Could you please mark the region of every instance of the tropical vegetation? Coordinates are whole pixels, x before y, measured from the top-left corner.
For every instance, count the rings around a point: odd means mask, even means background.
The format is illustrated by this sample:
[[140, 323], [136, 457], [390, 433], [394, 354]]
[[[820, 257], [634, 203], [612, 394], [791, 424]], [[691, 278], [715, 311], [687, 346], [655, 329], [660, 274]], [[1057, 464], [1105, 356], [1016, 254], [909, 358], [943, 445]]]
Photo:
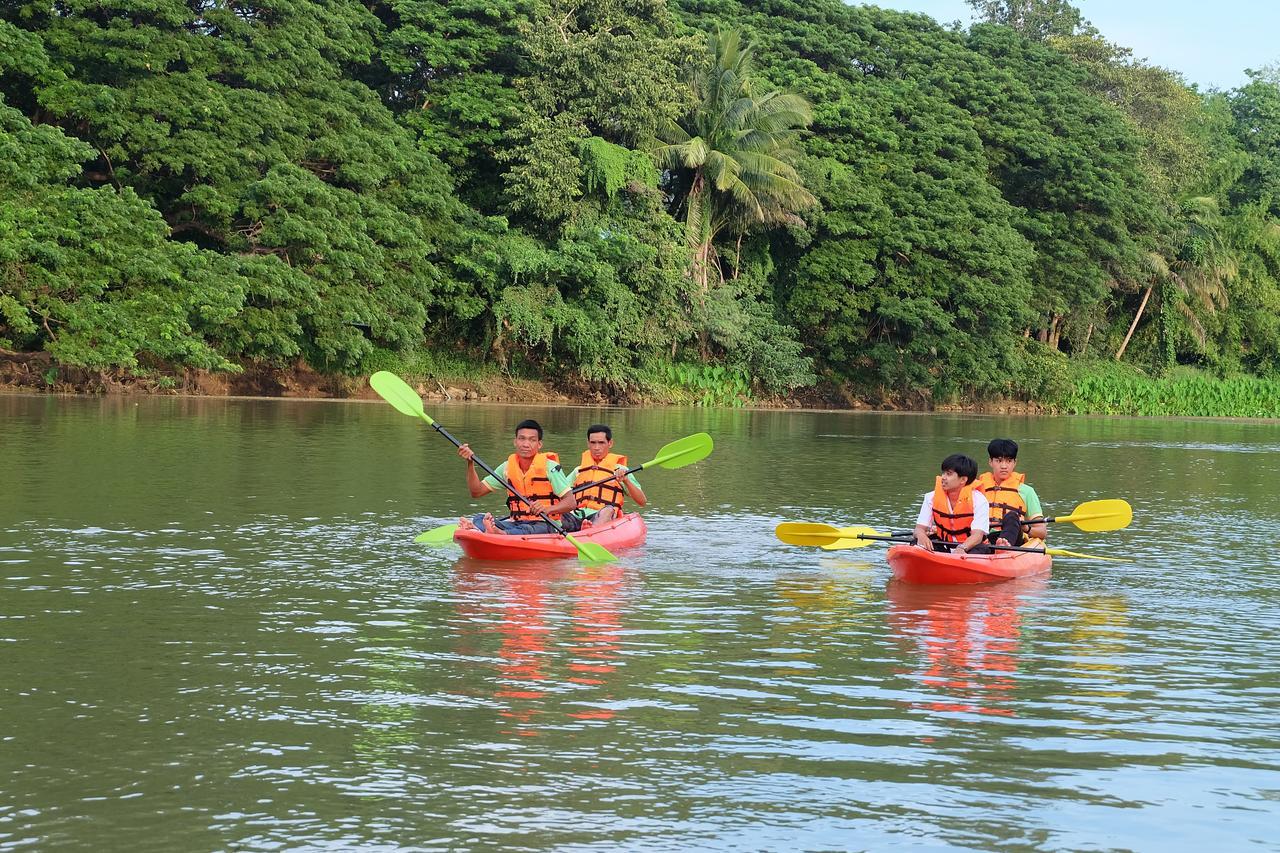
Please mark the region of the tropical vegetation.
[[1256, 69], [1233, 91], [1204, 91], [1107, 40], [1067, 0], [971, 0], [976, 21], [966, 29], [943, 27], [927, 17], [826, 0], [242, 0], [13, 0], [0, 6], [0, 354], [45, 353], [53, 371], [75, 367], [120, 377], [305, 365], [324, 374], [355, 377], [389, 363], [521, 376], [608, 397], [733, 405], [770, 396], [921, 406], [1021, 399], [1061, 410], [1280, 416], [1273, 385], [1280, 380], [1280, 69]]

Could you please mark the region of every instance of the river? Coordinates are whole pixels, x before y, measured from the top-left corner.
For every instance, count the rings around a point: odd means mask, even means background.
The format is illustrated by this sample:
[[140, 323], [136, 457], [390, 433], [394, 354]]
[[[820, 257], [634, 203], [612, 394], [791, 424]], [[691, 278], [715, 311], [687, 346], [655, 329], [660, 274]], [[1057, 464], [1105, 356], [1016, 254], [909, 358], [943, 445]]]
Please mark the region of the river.
[[[1275, 422], [467, 405], [433, 405], [428, 411], [495, 466], [509, 453], [513, 423], [529, 415], [543, 421], [548, 447], [576, 460], [587, 424], [601, 419], [615, 427], [618, 450], [641, 462], [674, 438], [707, 430], [717, 443], [711, 457], [687, 469], [643, 472], [650, 540], [612, 565], [483, 563], [411, 542], [416, 533], [501, 502], [469, 499], [454, 449], [431, 430], [380, 402], [0, 396], [0, 440], [5, 459], [0, 517], [0, 849], [235, 850], [313, 849], [528, 850], [1131, 850], [1275, 849], [1280, 816], [1280, 624], [1276, 550], [1280, 543], [1280, 429]], [[1020, 464], [1053, 515], [1093, 498], [1127, 498], [1135, 509], [1131, 528], [1101, 534], [1055, 525], [1051, 545], [1134, 563], [1057, 559], [1050, 578], [964, 589], [891, 585], [881, 546], [827, 553], [778, 543], [771, 530], [782, 519], [908, 527], [945, 454], [966, 451], [985, 467], [985, 442], [998, 435], [1021, 442]]]

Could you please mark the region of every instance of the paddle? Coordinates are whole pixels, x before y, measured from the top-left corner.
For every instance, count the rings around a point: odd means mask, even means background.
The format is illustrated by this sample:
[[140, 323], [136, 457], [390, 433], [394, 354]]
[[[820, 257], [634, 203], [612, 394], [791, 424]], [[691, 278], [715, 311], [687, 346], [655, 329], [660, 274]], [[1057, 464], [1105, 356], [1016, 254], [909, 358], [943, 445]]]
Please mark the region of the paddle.
[[1041, 519], [1025, 520], [1020, 523], [1025, 526], [1048, 522], [1070, 522], [1082, 530], [1089, 532], [1098, 532], [1122, 529], [1128, 526], [1132, 521], [1132, 509], [1126, 501], [1119, 499], [1105, 499], [1084, 502], [1075, 507], [1069, 515]]
[[662, 447], [654, 458], [644, 463], [626, 469], [625, 475], [613, 474], [601, 480], [576, 486], [573, 490], [575, 494], [612, 481], [652, 466], [656, 466], [667, 469], [677, 469], [704, 459], [713, 449], [712, 437], [706, 433], [699, 433], [673, 441]]
[[458, 528], [458, 524], [454, 523], [431, 529], [420, 534], [413, 539], [415, 543], [430, 545], [440, 545], [451, 544], [453, 541], [453, 534]]
[[[875, 541], [887, 541], [909, 545], [913, 540], [902, 536], [880, 533], [870, 528], [860, 527], [839, 528], [821, 523], [783, 522], [776, 527], [775, 534], [781, 541], [794, 545], [824, 547], [828, 550], [863, 547]], [[1123, 558], [1111, 558], [1084, 554], [1063, 549], [1047, 548], [1042, 550], [1049, 555], [1120, 562], [1133, 562]], [[1041, 553], [1041, 549], [991, 545], [992, 550]], [[948, 547], [956, 547], [959, 543], [940, 543]]]
[[868, 527], [852, 527], [840, 528], [820, 523], [794, 522], [781, 522], [774, 530], [778, 539], [788, 544], [815, 547], [831, 544], [843, 539], [855, 542], [848, 547], [864, 547], [876, 539], [894, 538], [889, 534], [885, 534]]
[[[417, 392], [399, 377], [387, 371], [379, 371], [370, 376], [370, 385], [381, 396], [402, 414], [420, 418], [458, 448], [463, 444], [425, 413], [421, 399]], [[596, 543], [578, 541], [545, 513], [539, 513], [552, 528], [576, 547], [580, 561], [594, 563], [617, 561], [616, 557], [602, 546]], [[471, 459], [509, 492], [532, 509], [533, 503], [515, 490], [489, 466], [476, 456]]]

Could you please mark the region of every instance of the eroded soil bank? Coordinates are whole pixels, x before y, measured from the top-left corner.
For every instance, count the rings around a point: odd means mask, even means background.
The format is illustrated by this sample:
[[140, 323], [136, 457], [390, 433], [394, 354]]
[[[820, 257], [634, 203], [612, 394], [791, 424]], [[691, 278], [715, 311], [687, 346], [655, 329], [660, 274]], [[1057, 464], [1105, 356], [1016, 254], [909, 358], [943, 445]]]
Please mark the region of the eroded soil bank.
[[[0, 391], [99, 394], [154, 394], [286, 398], [377, 399], [363, 377], [321, 374], [302, 362], [286, 367], [248, 365], [240, 374], [199, 370], [159, 371], [141, 377], [121, 370], [105, 371], [55, 365], [47, 352], [21, 353], [0, 351]], [[544, 382], [499, 374], [474, 378], [408, 378], [426, 400], [492, 402], [529, 402], [574, 405], [655, 405], [678, 404], [682, 401], [626, 392], [618, 393], [573, 382], [554, 386]], [[750, 408], [786, 408], [927, 411], [966, 411], [1000, 413], [1032, 413], [1041, 411], [1041, 407], [1021, 401], [977, 401], [961, 404], [938, 404], [920, 392], [908, 392], [872, 399], [852, 394], [848, 390], [827, 384], [798, 391], [794, 395], [750, 400]]]

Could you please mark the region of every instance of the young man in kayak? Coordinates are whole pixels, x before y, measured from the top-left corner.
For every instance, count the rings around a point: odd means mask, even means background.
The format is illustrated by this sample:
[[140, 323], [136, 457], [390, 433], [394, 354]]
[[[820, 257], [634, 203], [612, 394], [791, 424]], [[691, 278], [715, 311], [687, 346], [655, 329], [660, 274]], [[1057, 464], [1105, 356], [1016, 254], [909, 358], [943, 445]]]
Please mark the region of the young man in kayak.
[[1043, 547], [1047, 536], [1046, 523], [1026, 525], [1024, 521], [1044, 518], [1041, 503], [1035, 490], [1027, 484], [1025, 475], [1016, 471], [1018, 444], [1010, 438], [991, 440], [988, 446], [990, 471], [982, 474], [975, 482], [975, 488], [987, 498], [990, 514], [988, 541], [992, 544], [1021, 546], [1028, 542], [1032, 547]]
[[[555, 454], [542, 452], [543, 429], [535, 420], [523, 420], [516, 426], [514, 442], [515, 453], [495, 469], [496, 473], [516, 491], [533, 502], [533, 507], [526, 504], [511, 491], [507, 492], [508, 518], [495, 520], [491, 512], [459, 519], [459, 529], [482, 529], [487, 532], [513, 535], [551, 533], [555, 530], [542, 516], [547, 515], [569, 533], [580, 529], [580, 521], [572, 512], [577, 504], [572, 488], [572, 481], [562, 469]], [[473, 458], [474, 453], [466, 443], [459, 447], [458, 454], [467, 461], [467, 484], [473, 499], [504, 488], [493, 476], [486, 476], [483, 481], [478, 476]]]
[[[575, 512], [583, 521], [583, 526], [603, 524], [621, 516], [625, 498], [630, 497], [639, 506], [645, 506], [647, 499], [635, 476], [627, 473], [627, 456], [612, 453], [614, 443], [610, 426], [596, 423], [587, 429], [588, 450], [584, 451], [579, 465], [569, 475], [574, 485], [578, 506]], [[607, 482], [601, 482], [615, 474], [616, 478]], [[579, 490], [583, 485], [600, 484]]]
[[[991, 553], [991, 548], [984, 542], [989, 530], [989, 506], [985, 496], [974, 487], [977, 471], [976, 463], [970, 458], [961, 454], [954, 454], [941, 461], [941, 475], [935, 479], [935, 489], [925, 495], [914, 531], [915, 541], [920, 547], [960, 555], [968, 553]], [[951, 546], [942, 543], [956, 543]]]

